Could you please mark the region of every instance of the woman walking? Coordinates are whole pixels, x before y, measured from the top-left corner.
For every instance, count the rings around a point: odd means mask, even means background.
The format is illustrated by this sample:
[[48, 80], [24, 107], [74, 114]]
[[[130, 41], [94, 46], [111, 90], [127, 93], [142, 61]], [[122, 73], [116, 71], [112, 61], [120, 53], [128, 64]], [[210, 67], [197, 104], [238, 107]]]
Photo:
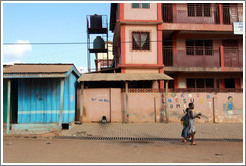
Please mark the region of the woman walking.
[[186, 140], [190, 138], [191, 138], [191, 145], [196, 145], [195, 140], [194, 142], [195, 133], [196, 135], [195, 126], [195, 118], [199, 118], [200, 120], [201, 113], [200, 113], [196, 115], [194, 115], [192, 110], [194, 109], [194, 105], [193, 103], [189, 103], [189, 108], [186, 109], [188, 120], [188, 124], [185, 126], [184, 127], [182, 131], [182, 138], [183, 136], [182, 140], [185, 144], [186, 142]]

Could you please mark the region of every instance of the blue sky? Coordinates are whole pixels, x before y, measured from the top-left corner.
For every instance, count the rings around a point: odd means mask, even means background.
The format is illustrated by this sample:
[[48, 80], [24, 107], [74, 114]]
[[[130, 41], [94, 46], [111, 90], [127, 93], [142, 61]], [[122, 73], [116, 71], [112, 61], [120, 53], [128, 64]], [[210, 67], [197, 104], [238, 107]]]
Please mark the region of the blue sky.
[[[110, 3], [3, 3], [3, 43], [14, 43], [18, 42], [35, 43], [41, 43], [46, 42], [50, 43], [57, 42], [87, 42], [86, 23], [86, 15], [91, 15], [95, 14], [106, 15], [108, 16], [108, 24], [110, 17]], [[3, 62], [6, 63], [20, 62], [27, 63], [74, 63], [77, 68], [83, 67], [87, 67], [87, 44], [79, 45], [34, 45], [26, 44], [28, 45], [8, 46], [4, 46]], [[109, 39], [112, 40], [113, 33], [109, 33]]]

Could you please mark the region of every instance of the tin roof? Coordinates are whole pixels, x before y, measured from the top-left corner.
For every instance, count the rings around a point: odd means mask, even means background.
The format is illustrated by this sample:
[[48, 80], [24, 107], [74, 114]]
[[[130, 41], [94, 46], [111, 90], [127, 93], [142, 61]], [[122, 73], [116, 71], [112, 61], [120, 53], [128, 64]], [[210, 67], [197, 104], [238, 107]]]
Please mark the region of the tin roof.
[[14, 65], [9, 67], [4, 70], [4, 73], [65, 73], [69, 70], [70, 70], [73, 65], [74, 64], [16, 64]]
[[131, 73], [99, 73], [95, 74], [84, 74], [77, 80], [80, 81], [139, 81], [156, 80], [172, 80], [174, 79], [170, 77], [165, 74], [161, 73], [146, 73], [148, 74], [142, 73], [135, 74]]
[[78, 77], [81, 75], [74, 65], [72, 64], [59, 64], [61, 63], [53, 64], [42, 64], [39, 63], [35, 64], [15, 64], [5, 69], [3, 72], [5, 78], [10, 77], [12, 78], [17, 77], [29, 77], [27, 78], [34, 77], [65, 77], [72, 71], [74, 71]]

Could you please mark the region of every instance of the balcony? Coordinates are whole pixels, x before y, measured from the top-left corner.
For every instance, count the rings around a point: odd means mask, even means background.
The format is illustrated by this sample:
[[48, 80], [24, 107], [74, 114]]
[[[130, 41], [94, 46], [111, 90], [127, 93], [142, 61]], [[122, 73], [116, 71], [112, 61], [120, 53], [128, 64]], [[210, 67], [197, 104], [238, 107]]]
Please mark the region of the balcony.
[[[242, 58], [243, 52], [242, 50], [238, 50], [237, 48], [225, 48], [223, 49], [224, 53], [224, 66], [227, 67], [243, 67], [243, 62]], [[240, 59], [241, 56], [241, 61]]]
[[[238, 50], [240, 49], [236, 48], [221, 47], [223, 50], [213, 48], [199, 47], [190, 47], [190, 46], [183, 48], [178, 48], [170, 46], [163, 46], [163, 63], [165, 67], [164, 68], [165, 71], [199, 71], [204, 72], [202, 71], [212, 72], [221, 71], [222, 66], [226, 68], [226, 70], [231, 71], [236, 71], [238, 68], [241, 72], [241, 70], [243, 66], [243, 50]], [[223, 54], [223, 56], [220, 55]]]
[[[226, 25], [231, 24], [234, 22], [242, 22], [243, 18], [243, 5], [241, 4], [224, 4], [218, 5], [220, 4], [198, 3], [190, 3], [186, 4], [163, 4], [162, 7], [162, 12], [163, 22], [166, 23], [180, 23], [191, 24], [189, 23], [196, 24], [224, 24]], [[222, 9], [221, 14], [222, 12], [222, 16], [221, 18], [219, 14]]]

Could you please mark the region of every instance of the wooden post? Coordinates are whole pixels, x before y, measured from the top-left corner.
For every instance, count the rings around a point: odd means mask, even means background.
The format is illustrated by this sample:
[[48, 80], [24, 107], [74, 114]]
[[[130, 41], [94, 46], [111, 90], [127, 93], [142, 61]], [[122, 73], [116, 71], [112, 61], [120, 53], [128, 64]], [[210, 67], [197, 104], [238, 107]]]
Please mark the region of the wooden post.
[[60, 102], [60, 109], [59, 124], [59, 131], [61, 131], [62, 127], [62, 116], [63, 112], [64, 98], [64, 78], [62, 78], [61, 81], [60, 85], [61, 83], [60, 87], [61, 85], [60, 90], [61, 95]]
[[166, 106], [165, 112], [166, 116], [166, 123], [170, 122], [169, 121], [168, 112], [168, 81], [166, 81], [165, 94], [166, 102], [165, 106]]
[[112, 100], [111, 96], [112, 92], [111, 93], [111, 88], [109, 88], [109, 103], [110, 117], [110, 122], [111, 124], [111, 120], [112, 114], [111, 116], [112, 112], [111, 114], [112, 109], [112, 105], [111, 107], [112, 101], [110, 100]]
[[155, 124], [156, 122], [156, 97], [154, 97], [154, 106], [155, 118]]
[[216, 98], [214, 96], [212, 99], [213, 104], [212, 102], [213, 106], [213, 123], [215, 123], [215, 102]]
[[8, 84], [7, 99], [7, 135], [9, 133], [10, 127], [10, 113], [11, 109], [10, 111], [11, 104], [10, 106], [11, 94], [11, 80], [8, 80]]
[[80, 100], [80, 122], [82, 123], [83, 118], [84, 104], [83, 102], [84, 98], [83, 100], [84, 96], [84, 82], [81, 82], [81, 87]]
[[127, 123], [129, 123], [129, 119], [128, 106], [128, 83], [126, 80], [125, 84], [126, 96], [126, 111]]

